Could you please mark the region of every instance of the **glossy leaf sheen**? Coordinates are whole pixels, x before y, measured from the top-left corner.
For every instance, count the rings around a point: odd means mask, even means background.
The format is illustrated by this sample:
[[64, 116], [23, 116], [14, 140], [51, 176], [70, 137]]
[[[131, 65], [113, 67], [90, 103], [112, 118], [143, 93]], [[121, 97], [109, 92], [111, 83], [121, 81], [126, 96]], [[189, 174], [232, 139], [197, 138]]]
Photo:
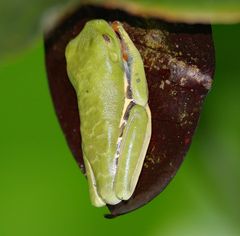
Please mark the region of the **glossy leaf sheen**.
[[149, 105], [152, 112], [152, 136], [142, 172], [134, 194], [129, 200], [114, 206], [108, 206], [112, 217], [129, 212], [147, 203], [162, 191], [173, 177], [181, 164], [191, 142], [198, 120], [203, 101], [211, 86], [214, 69], [214, 51], [210, 25], [171, 24], [157, 19], [149, 19], [133, 16], [123, 11], [91, 6], [83, 6], [65, 18], [49, 33], [45, 37], [46, 63], [50, 88], [58, 118], [70, 148], [81, 169], [85, 173], [81, 149], [81, 139], [79, 129], [79, 120], [76, 94], [67, 76], [65, 58], [64, 54], [67, 43], [80, 32], [86, 22], [91, 19], [99, 18], [111, 21], [118, 20], [122, 22], [126, 30], [143, 58], [149, 90]]
[[235, 23], [240, 21], [240, 0], [232, 0], [228, 1], [222, 0], [204, 0], [200, 1], [184, 0], [150, 0], [152, 1], [144, 0], [119, 0], [115, 1], [109, 0], [108, 4], [115, 6], [119, 6], [124, 9], [130, 12], [135, 12], [142, 13], [149, 16], [157, 16], [161, 18], [166, 19], [170, 21], [180, 22], [197, 23]]

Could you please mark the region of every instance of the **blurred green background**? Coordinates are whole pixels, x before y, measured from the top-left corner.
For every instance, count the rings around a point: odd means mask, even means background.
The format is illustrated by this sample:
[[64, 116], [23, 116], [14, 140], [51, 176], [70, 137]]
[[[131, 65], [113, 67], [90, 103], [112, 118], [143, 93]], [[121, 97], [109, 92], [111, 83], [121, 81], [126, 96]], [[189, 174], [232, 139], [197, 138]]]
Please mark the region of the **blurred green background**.
[[32, 45], [23, 51], [0, 62], [0, 236], [66, 236], [89, 235], [113, 235], [186, 236], [190, 235], [199, 236], [205, 235], [236, 236], [240, 235], [240, 94], [240, 62], [239, 58], [240, 48], [240, 25], [214, 25], [213, 32], [216, 50], [216, 72], [214, 85], [206, 100], [198, 128], [191, 147], [182, 166], [176, 176], [164, 192], [146, 206], [134, 212], [112, 220], [103, 219], [103, 214], [108, 212], [106, 208], [95, 208], [91, 206], [88, 195], [87, 183], [74, 160], [67, 146], [56, 117], [54, 111], [48, 88], [44, 63], [44, 56], [43, 43], [41, 39], [36, 40]]

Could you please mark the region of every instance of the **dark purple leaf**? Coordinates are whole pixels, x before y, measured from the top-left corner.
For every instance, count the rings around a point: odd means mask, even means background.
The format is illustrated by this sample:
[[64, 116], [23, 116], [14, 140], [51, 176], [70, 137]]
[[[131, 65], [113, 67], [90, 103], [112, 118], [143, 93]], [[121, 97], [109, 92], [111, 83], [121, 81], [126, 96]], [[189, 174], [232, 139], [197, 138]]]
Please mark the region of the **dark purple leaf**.
[[192, 137], [196, 128], [204, 99], [211, 87], [214, 70], [214, 48], [212, 39], [211, 26], [207, 25], [193, 25], [168, 23], [156, 18], [146, 18], [130, 15], [123, 11], [87, 5], [81, 7], [67, 16], [53, 29], [45, 35], [46, 64], [49, 84], [52, 97], [57, 115], [69, 146], [83, 173], [85, 172], [81, 148], [80, 123], [75, 92], [68, 79], [66, 70], [65, 49], [68, 42], [80, 32], [86, 22], [92, 19], [104, 19], [108, 21], [121, 21], [132, 40], [140, 52], [143, 59], [149, 88], [149, 103], [152, 114], [152, 135], [148, 151], [136, 190], [131, 198], [114, 206], [108, 206], [111, 214], [106, 217], [114, 217], [136, 209], [147, 203], [160, 193], [175, 175], [191, 143]]

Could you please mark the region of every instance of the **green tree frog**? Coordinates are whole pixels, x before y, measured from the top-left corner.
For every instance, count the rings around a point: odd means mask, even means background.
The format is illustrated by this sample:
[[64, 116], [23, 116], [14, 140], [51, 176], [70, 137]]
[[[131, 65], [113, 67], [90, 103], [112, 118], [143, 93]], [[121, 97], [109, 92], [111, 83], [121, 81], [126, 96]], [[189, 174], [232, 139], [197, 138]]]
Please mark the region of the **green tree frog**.
[[89, 185], [90, 198], [93, 205], [99, 207], [107, 204], [114, 205], [123, 200], [128, 200], [132, 195], [138, 181], [148, 147], [151, 135], [151, 113], [148, 104], [148, 91], [144, 68], [141, 56], [121, 24], [117, 21], [110, 23], [100, 19], [88, 21], [81, 32], [73, 39], [68, 44], [65, 51], [68, 76], [77, 94], [78, 105], [81, 124], [80, 129], [82, 140], [83, 159], [85, 164], [87, 177]]

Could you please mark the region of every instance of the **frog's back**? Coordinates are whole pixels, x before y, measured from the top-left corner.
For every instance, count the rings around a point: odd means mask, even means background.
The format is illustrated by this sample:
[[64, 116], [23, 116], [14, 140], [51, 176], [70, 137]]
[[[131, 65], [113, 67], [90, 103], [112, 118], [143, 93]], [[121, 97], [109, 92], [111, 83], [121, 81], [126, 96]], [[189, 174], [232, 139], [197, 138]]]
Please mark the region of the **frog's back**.
[[117, 142], [119, 135], [119, 126], [124, 103], [124, 72], [122, 64], [120, 47], [116, 45], [111, 48], [109, 44], [111, 43], [115, 44], [119, 43], [113, 31], [104, 32], [86, 25], [82, 32], [73, 40], [69, 44], [66, 51], [66, 57], [68, 62], [68, 73], [71, 81], [77, 93], [81, 124], [82, 146], [85, 158], [88, 160], [96, 180], [96, 184], [101, 186], [100, 189], [104, 192], [108, 192], [112, 187], [115, 175], [116, 165], [114, 157], [116, 153], [117, 146]]

